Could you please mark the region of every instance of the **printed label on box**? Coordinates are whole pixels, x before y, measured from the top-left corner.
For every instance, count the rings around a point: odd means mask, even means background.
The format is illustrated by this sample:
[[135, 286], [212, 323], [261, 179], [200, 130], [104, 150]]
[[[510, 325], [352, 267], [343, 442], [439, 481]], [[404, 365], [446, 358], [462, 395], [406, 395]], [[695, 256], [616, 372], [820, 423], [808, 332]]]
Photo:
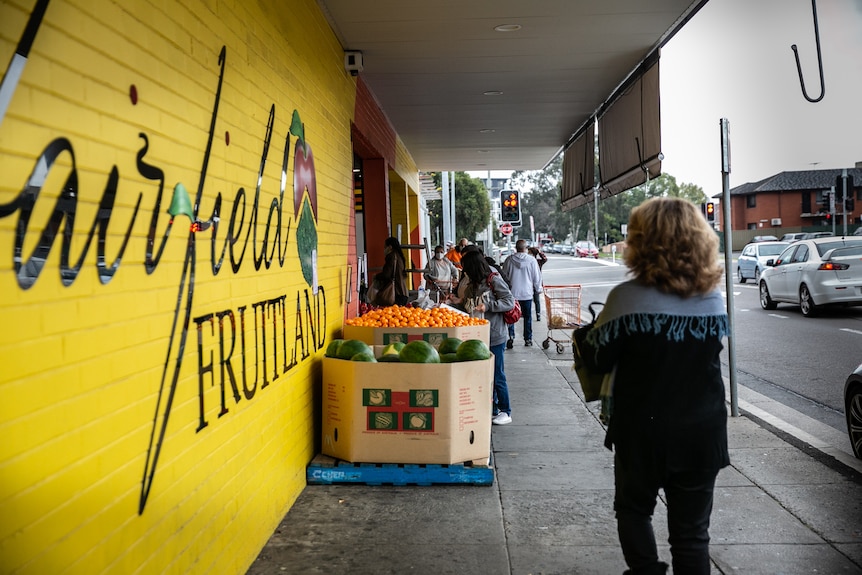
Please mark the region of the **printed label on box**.
[[393, 343], [407, 343], [419, 340], [424, 340], [436, 348], [449, 336], [445, 333], [432, 333], [413, 334], [393, 332], [383, 332], [382, 337], [384, 346]]
[[368, 413], [368, 430], [398, 430], [398, 414], [394, 412], [385, 412], [369, 410]]
[[391, 405], [391, 391], [388, 389], [363, 389], [362, 395], [363, 406], [367, 406], [382, 407]]
[[[367, 409], [367, 430], [381, 431], [411, 431], [434, 432], [434, 414], [435, 408], [439, 407], [439, 393], [437, 389], [425, 390], [412, 390], [400, 392], [393, 392], [387, 389], [363, 389], [363, 404]], [[380, 409], [386, 407], [390, 408], [386, 410]]]
[[403, 418], [403, 429], [413, 431], [429, 431], [433, 430], [433, 414], [424, 412], [405, 412]]
[[410, 407], [439, 407], [438, 396], [438, 390], [433, 389], [431, 390], [410, 390]]

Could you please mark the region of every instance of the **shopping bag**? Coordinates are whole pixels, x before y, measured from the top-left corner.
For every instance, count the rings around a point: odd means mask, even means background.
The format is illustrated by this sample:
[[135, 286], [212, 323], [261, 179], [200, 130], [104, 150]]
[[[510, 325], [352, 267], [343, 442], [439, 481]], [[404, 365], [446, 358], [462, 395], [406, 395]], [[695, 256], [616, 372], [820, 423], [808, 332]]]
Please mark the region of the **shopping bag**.
[[603, 384], [607, 374], [594, 371], [587, 367], [581, 352], [582, 345], [590, 331], [595, 328], [597, 315], [593, 307], [595, 305], [604, 305], [598, 302], [594, 302], [589, 304], [588, 308], [593, 317], [590, 323], [579, 327], [574, 330], [572, 336], [572, 341], [574, 361], [574, 368], [578, 377], [585, 399], [588, 402], [599, 400], [601, 397]]

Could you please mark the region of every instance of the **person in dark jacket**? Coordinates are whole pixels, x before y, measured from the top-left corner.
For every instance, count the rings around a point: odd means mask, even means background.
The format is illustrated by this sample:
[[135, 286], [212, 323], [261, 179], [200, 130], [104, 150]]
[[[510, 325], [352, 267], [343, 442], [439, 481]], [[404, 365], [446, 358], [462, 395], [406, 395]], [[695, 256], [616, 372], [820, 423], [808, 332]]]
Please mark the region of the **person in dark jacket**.
[[395, 284], [395, 305], [406, 305], [409, 299], [406, 284], [406, 261], [399, 241], [394, 237], [388, 237], [384, 242], [384, 247], [385, 261], [382, 271], [377, 274], [376, 279], [382, 286], [393, 280]]
[[725, 395], [719, 356], [729, 329], [724, 299], [717, 287], [723, 272], [718, 260], [718, 238], [693, 203], [672, 197], [650, 199], [631, 213], [625, 258], [633, 278], [612, 289], [593, 329], [580, 349], [586, 365], [599, 373], [612, 373], [611, 412], [604, 445], [614, 450], [615, 496], [614, 505], [621, 548], [631, 574], [666, 573], [667, 565], [659, 560], [651, 519], [660, 487], [666, 495], [669, 538], [674, 573], [690, 575], [710, 574], [709, 527], [715, 480], [719, 470], [729, 464], [727, 441]]
[[[546, 254], [538, 247], [529, 247], [528, 250], [529, 254], [536, 258], [540, 272], [540, 276], [544, 264], [546, 263], [548, 259]], [[535, 306], [536, 320], [541, 322], [541, 301], [542, 293], [534, 293], [533, 301]]]

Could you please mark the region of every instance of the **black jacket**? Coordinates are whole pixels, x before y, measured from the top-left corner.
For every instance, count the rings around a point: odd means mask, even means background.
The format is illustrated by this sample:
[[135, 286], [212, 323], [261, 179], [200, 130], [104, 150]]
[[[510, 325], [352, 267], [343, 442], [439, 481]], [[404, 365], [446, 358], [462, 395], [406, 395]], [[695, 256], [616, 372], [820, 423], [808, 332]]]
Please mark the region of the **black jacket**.
[[662, 475], [666, 472], [690, 470], [716, 470], [729, 464], [727, 443], [725, 393], [720, 364], [723, 337], [728, 333], [727, 316], [723, 309], [723, 299], [718, 290], [706, 295], [687, 298], [666, 294], [631, 281], [619, 285], [611, 292], [593, 331], [589, 334], [582, 348], [585, 363], [594, 370], [608, 372], [616, 367], [612, 396], [613, 412], [608, 426], [605, 444], [620, 456], [636, 461], [643, 471]]

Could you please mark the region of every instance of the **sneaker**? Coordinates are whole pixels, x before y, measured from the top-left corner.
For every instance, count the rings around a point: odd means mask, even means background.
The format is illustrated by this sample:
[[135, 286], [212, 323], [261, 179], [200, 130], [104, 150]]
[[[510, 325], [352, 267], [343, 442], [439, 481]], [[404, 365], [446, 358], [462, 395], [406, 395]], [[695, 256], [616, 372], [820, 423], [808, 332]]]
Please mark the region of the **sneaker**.
[[541, 316], [539, 315], [536, 316], [536, 321], [541, 321]]
[[507, 340], [506, 349], [513, 349], [513, 340], [511, 339]]
[[533, 344], [532, 340], [525, 340], [525, 346], [527, 346], [528, 347], [533, 345]]
[[510, 415], [504, 412], [501, 412], [492, 418], [492, 423], [496, 425], [506, 425], [511, 423], [512, 419]]

